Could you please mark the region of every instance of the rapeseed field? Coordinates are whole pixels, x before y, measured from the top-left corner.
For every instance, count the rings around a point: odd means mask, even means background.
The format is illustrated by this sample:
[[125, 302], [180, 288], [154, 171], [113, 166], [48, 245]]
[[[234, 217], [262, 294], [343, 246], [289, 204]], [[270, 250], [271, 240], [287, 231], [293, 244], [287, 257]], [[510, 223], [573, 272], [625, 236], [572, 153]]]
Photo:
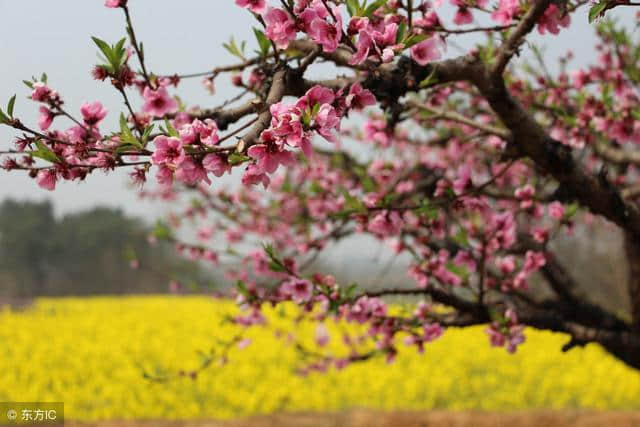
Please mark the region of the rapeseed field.
[[[233, 303], [204, 297], [178, 296], [151, 296], [147, 297], [117, 297], [38, 299], [34, 305], [22, 311], [0, 310], [0, 401], [64, 401], [66, 419], [85, 420], [110, 419], [157, 419], [230, 418], [282, 411], [335, 411], [349, 408], [406, 409], [476, 409], [504, 411], [547, 408], [640, 409], [640, 375], [592, 345], [562, 353], [560, 349], [568, 338], [560, 334], [528, 330], [526, 343], [512, 356], [503, 349], [491, 348], [482, 327], [448, 330], [442, 338], [425, 346], [424, 354], [400, 344], [401, 351], [393, 364], [377, 358], [339, 370], [301, 376], [294, 371], [300, 364], [302, 355], [289, 342], [288, 332], [294, 332], [297, 339], [313, 345], [314, 325], [293, 324], [294, 307], [266, 311], [270, 327], [249, 329], [245, 341], [229, 345], [241, 329], [224, 320], [239, 311]], [[327, 321], [332, 343], [327, 351], [340, 352], [340, 328], [357, 328], [352, 325], [335, 325]], [[175, 376], [179, 371], [197, 369], [213, 350], [217, 357], [195, 378]], [[227, 364], [219, 364], [217, 356], [228, 346]], [[146, 380], [145, 373], [156, 378], [169, 378], [162, 382]]]

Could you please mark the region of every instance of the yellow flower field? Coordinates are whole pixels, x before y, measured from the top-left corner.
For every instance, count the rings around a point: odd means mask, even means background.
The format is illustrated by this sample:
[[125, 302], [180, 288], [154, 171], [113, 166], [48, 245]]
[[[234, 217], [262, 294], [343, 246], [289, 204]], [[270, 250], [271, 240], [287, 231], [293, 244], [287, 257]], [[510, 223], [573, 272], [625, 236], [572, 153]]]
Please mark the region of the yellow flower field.
[[[222, 345], [216, 340], [230, 340], [240, 329], [223, 321], [225, 315], [238, 312], [233, 304], [202, 297], [155, 297], [42, 299], [23, 312], [0, 311], [0, 401], [64, 401], [66, 418], [81, 420], [124, 418], [227, 418], [279, 411], [330, 411], [356, 407], [387, 409], [463, 409], [508, 410], [542, 408], [640, 409], [640, 375], [607, 355], [599, 347], [592, 345], [563, 354], [559, 348], [568, 340], [565, 336], [528, 330], [526, 342], [514, 356], [501, 349], [490, 348], [482, 327], [447, 331], [444, 337], [426, 347], [423, 355], [403, 346], [395, 363], [389, 364], [379, 358], [338, 371], [301, 377], [292, 372], [301, 355], [283, 341], [275, 337], [273, 328], [286, 328], [292, 321], [277, 310], [269, 313], [271, 329], [254, 328], [249, 332], [252, 342], [246, 349], [232, 347], [227, 365], [212, 364], [195, 379], [181, 378], [162, 383], [151, 382], [143, 378], [143, 372], [174, 372], [197, 367], [201, 360], [200, 353]], [[302, 325], [295, 328], [296, 333], [311, 342], [314, 329]]]

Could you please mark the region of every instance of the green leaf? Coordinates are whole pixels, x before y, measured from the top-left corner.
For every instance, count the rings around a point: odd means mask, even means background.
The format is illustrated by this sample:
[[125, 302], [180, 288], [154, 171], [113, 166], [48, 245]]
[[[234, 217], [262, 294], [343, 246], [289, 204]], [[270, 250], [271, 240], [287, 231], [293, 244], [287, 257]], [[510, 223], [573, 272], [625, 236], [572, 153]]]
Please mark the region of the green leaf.
[[123, 113], [121, 113], [119, 121], [120, 127], [120, 138], [124, 146], [125, 145], [130, 145], [140, 149], [144, 148], [140, 142], [133, 134], [128, 125], [128, 123]]
[[2, 110], [1, 108], [0, 111], [0, 124], [8, 124], [10, 120], [9, 119]]
[[347, 298], [351, 298], [354, 294], [354, 293], [357, 288], [357, 284], [355, 283], [351, 283], [344, 291], [344, 297]]
[[367, 210], [365, 206], [362, 201], [353, 196], [349, 194], [347, 190], [343, 190], [342, 193], [345, 199], [345, 208], [355, 213], [365, 213]]
[[276, 272], [286, 272], [287, 270], [285, 265], [276, 252], [272, 244], [263, 244], [263, 248], [270, 260], [269, 265], [269, 270]]
[[600, 1], [600, 2], [592, 6], [589, 11], [588, 18], [588, 22], [591, 23], [596, 19], [602, 15], [603, 15], [609, 4], [607, 1]]
[[14, 94], [12, 98], [9, 101], [7, 108], [7, 113], [12, 119], [13, 117], [13, 113], [16, 99], [16, 95]]
[[449, 261], [446, 265], [447, 270], [448, 270], [457, 276], [464, 281], [466, 281], [469, 275], [469, 273], [465, 267], [459, 266]]
[[404, 38], [407, 28], [407, 24], [404, 22], [402, 22], [399, 26], [397, 31], [396, 40], [396, 44], [400, 44]]
[[360, 8], [359, 1], [357, 0], [347, 0], [346, 2], [347, 10], [350, 16], [358, 16], [359, 14]]
[[125, 41], [126, 43], [126, 38], [122, 38], [118, 42], [113, 49], [114, 61], [113, 66], [118, 69], [123, 66], [127, 59], [127, 52], [124, 47]]
[[375, 2], [365, 8], [364, 12], [364, 16], [371, 17], [371, 15], [381, 7], [387, 3], [387, 0], [376, 0]]
[[466, 229], [461, 227], [458, 232], [452, 239], [457, 243], [462, 246], [468, 246], [469, 244], [468, 237]]
[[166, 129], [165, 129], [167, 134], [172, 137], [179, 137], [179, 133], [172, 125], [167, 118], [166, 120], [165, 118], [164, 122]]
[[28, 88], [33, 89], [33, 82], [26, 80], [21, 81], [28, 87]]
[[410, 36], [404, 41], [405, 48], [409, 48], [416, 44], [420, 43], [428, 38], [428, 36], [424, 34], [414, 34]]
[[172, 233], [170, 228], [165, 224], [162, 221], [158, 220], [153, 230], [153, 234], [156, 238], [161, 239], [165, 239], [167, 240], [172, 239]]
[[418, 85], [421, 89], [427, 87], [431, 86], [437, 83], [438, 83], [438, 76], [436, 76], [436, 69], [434, 66], [433, 69], [425, 79], [421, 81], [419, 85]]
[[272, 244], [268, 243], [263, 243], [263, 249], [268, 256], [272, 259], [276, 258], [276, 254], [275, 249]]
[[91, 38], [101, 51], [102, 52], [109, 63], [113, 64], [112, 48], [104, 41], [96, 37], [91, 36]]
[[240, 153], [236, 153], [234, 152], [228, 156], [228, 163], [234, 166], [238, 165], [247, 161], [251, 158]]
[[42, 73], [40, 80], [43, 83], [47, 84], [48, 80], [48, 77], [46, 73]]
[[426, 215], [428, 219], [433, 220], [437, 219], [439, 215], [439, 212], [436, 206], [433, 206], [428, 199], [424, 200], [419, 208], [415, 209], [415, 213], [421, 215]]
[[143, 133], [141, 138], [142, 140], [142, 144], [145, 145], [148, 141], [153, 130], [154, 130], [155, 126], [154, 124], [149, 125], [151, 126], [146, 127]]
[[279, 262], [271, 261], [269, 263], [269, 269], [274, 272], [286, 272], [286, 268], [281, 264]]
[[256, 37], [260, 49], [260, 53], [262, 57], [266, 57], [268, 55], [271, 44], [269, 40], [262, 31], [256, 28], [253, 28], [254, 33]]
[[250, 295], [249, 294], [248, 290], [245, 283], [241, 280], [238, 280], [235, 285], [236, 289], [237, 290], [239, 294], [246, 296]]
[[31, 156], [37, 157], [52, 163], [59, 162], [60, 160], [56, 154], [48, 147], [40, 141], [38, 139], [35, 143], [38, 150], [31, 152]]
[[223, 43], [223, 47], [233, 55], [241, 59], [241, 60], [245, 60], [244, 54], [243, 53], [245, 42], [242, 42], [241, 47], [242, 45], [242, 49], [239, 48], [234, 38], [232, 37], [231, 37], [230, 41], [226, 43]]
[[567, 220], [573, 217], [577, 212], [579, 208], [579, 207], [578, 203], [571, 203], [565, 207], [565, 210], [564, 219]]

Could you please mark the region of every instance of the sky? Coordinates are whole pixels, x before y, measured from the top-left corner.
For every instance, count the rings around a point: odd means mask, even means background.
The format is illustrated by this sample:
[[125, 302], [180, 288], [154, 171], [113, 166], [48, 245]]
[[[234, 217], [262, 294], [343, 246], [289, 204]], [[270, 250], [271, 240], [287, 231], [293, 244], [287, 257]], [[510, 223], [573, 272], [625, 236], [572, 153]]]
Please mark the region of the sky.
[[[83, 102], [100, 100], [110, 112], [102, 129], [115, 129], [118, 116], [123, 107], [120, 97], [108, 83], [96, 82], [90, 77], [90, 70], [96, 62], [96, 48], [89, 36], [114, 42], [125, 35], [123, 14], [118, 10], [104, 8], [104, 0], [72, 0], [56, 1], [34, 0], [0, 0], [0, 104], [4, 106], [12, 94], [19, 94], [15, 112], [35, 127], [38, 106], [25, 99], [29, 92], [21, 81], [46, 71], [51, 86], [60, 92], [69, 110], [76, 113]], [[144, 41], [147, 67], [157, 74], [184, 73], [206, 71], [215, 66], [237, 62], [221, 46], [232, 34], [238, 40], [247, 39], [251, 47], [253, 42], [251, 28], [253, 24], [251, 15], [233, 4], [233, 0], [129, 0], [130, 7], [138, 40]], [[38, 200], [52, 197], [56, 213], [61, 214], [101, 205], [120, 207], [126, 212], [151, 220], [160, 214], [161, 208], [155, 204], [141, 203], [128, 184], [126, 171], [117, 171], [108, 176], [95, 172], [83, 183], [61, 182], [54, 194], [41, 189], [23, 173], [0, 171], [0, 201], [6, 198]], [[534, 37], [535, 42], [547, 46], [546, 57], [555, 58], [571, 48], [577, 56], [576, 64], [595, 62], [593, 29], [587, 22], [585, 7], [573, 17], [574, 22], [569, 30], [563, 30], [559, 37]], [[222, 103], [232, 90], [226, 77], [217, 79], [217, 93], [213, 96], [204, 90], [198, 78], [182, 84], [178, 94], [189, 104], [208, 107]], [[8, 148], [14, 134], [8, 127], [0, 127], [0, 147]], [[630, 23], [634, 19], [630, 8], [614, 12], [618, 17]], [[451, 22], [451, 8], [445, 5], [442, 15], [445, 24]], [[466, 37], [458, 42], [464, 47], [477, 41], [476, 35]], [[451, 47], [447, 54], [452, 57], [460, 52]], [[140, 103], [134, 94], [134, 106]]]

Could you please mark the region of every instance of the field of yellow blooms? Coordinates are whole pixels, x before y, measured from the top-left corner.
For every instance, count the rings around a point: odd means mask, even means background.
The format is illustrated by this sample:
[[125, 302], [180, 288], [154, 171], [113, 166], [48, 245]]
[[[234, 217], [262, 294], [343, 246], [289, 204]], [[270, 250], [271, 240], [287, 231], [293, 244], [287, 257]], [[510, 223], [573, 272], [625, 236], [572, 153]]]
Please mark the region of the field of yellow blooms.
[[[450, 330], [439, 340], [427, 346], [423, 355], [403, 346], [397, 359], [392, 365], [379, 358], [338, 371], [301, 377], [293, 371], [301, 355], [281, 338], [275, 338], [274, 329], [291, 329], [291, 314], [276, 310], [269, 313], [271, 329], [250, 329], [251, 344], [247, 348], [231, 347], [226, 365], [212, 364], [194, 380], [183, 377], [160, 383], [144, 379], [143, 372], [161, 375], [198, 367], [211, 348], [221, 348], [238, 333], [238, 328], [224, 321], [225, 316], [238, 312], [233, 304], [203, 297], [157, 296], [153, 297], [42, 299], [23, 311], [0, 310], [0, 401], [64, 401], [66, 418], [80, 420], [115, 419], [157, 419], [228, 418], [284, 411], [331, 411], [359, 407], [386, 409], [478, 409], [503, 411], [542, 408], [640, 409], [640, 375], [607, 355], [597, 346], [592, 345], [563, 354], [559, 349], [568, 338], [557, 334], [528, 331], [527, 341], [514, 356], [488, 346], [488, 340], [481, 327], [464, 330]], [[312, 342], [313, 326], [295, 326], [296, 334]]]

